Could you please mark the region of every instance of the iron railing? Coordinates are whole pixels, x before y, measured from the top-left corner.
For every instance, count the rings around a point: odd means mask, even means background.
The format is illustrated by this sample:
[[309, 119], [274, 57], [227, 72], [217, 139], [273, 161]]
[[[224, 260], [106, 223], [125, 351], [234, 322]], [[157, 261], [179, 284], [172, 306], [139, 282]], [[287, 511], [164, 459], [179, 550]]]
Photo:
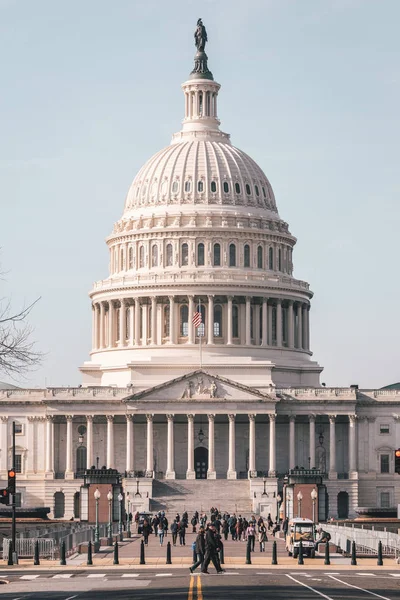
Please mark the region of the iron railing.
[[341, 525], [332, 525], [324, 524], [323, 529], [330, 534], [333, 543], [347, 553], [351, 553], [351, 545], [354, 540], [357, 554], [366, 555], [377, 555], [379, 540], [382, 544], [382, 550], [384, 555], [397, 557], [400, 556], [400, 535], [386, 530], [382, 531], [362, 529], [352, 526], [348, 527]]

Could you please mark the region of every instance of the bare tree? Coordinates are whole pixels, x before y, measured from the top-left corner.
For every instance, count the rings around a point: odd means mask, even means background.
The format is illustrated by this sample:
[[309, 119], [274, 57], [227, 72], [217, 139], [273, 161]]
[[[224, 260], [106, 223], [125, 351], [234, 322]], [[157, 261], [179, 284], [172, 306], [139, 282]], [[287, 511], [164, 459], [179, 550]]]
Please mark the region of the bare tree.
[[13, 312], [9, 301], [4, 299], [0, 301], [0, 371], [8, 375], [20, 375], [29, 370], [39, 365], [42, 359], [43, 355], [34, 348], [35, 344], [31, 339], [32, 333], [32, 327], [27, 323], [27, 319], [32, 309], [39, 299], [17, 313]]

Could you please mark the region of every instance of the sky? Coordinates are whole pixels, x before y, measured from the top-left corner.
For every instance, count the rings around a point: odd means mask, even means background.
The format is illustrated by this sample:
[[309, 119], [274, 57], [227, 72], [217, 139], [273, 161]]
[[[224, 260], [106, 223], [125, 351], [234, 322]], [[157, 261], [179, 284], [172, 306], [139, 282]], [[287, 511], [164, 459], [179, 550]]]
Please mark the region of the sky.
[[[274, 190], [279, 212], [298, 241], [294, 251], [295, 277], [309, 282], [314, 293], [310, 317], [312, 357], [325, 367], [320, 380], [334, 387], [353, 385], [374, 389], [399, 380], [400, 294], [398, 230], [400, 223], [399, 141], [400, 137], [400, 4], [399, 0], [119, 0], [0, 0], [0, 229], [1, 297], [10, 299], [15, 310], [41, 297], [30, 317], [38, 349], [46, 354], [41, 367], [16, 382], [25, 386], [76, 385], [82, 381], [78, 368], [89, 356], [91, 341], [91, 311], [88, 293], [94, 281], [108, 275], [108, 252], [104, 240], [122, 214], [126, 193], [139, 168], [153, 154], [169, 143], [172, 133], [180, 130], [184, 107], [181, 86], [191, 72], [195, 50], [192, 36], [199, 16], [207, 26], [209, 67], [222, 87], [219, 96], [220, 127], [231, 134], [233, 144], [248, 153], [263, 168]], [[0, 380], [11, 380], [0, 372]]]

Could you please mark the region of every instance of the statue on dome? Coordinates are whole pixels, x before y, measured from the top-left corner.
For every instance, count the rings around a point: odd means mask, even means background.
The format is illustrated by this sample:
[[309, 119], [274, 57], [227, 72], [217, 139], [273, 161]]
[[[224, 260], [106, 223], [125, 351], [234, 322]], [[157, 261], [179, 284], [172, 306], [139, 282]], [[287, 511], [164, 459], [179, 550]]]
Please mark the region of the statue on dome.
[[196, 45], [198, 51], [200, 52], [204, 52], [206, 43], [208, 41], [207, 34], [205, 26], [204, 26], [201, 17], [197, 22], [197, 26], [194, 34], [195, 42], [195, 47]]

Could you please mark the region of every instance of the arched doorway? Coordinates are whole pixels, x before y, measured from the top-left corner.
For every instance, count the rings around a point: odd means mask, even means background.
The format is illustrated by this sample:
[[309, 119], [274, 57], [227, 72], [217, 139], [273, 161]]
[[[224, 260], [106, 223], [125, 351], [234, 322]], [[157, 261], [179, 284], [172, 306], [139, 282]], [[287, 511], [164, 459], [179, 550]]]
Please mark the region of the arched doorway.
[[74, 495], [74, 518], [79, 519], [80, 517], [80, 492], [76, 492]]
[[349, 497], [347, 492], [343, 491], [340, 491], [337, 498], [337, 502], [338, 518], [341, 519], [346, 519], [348, 518], [349, 510]]
[[76, 473], [79, 475], [83, 475], [86, 469], [87, 454], [87, 450], [85, 446], [78, 446], [77, 450], [76, 451]]
[[65, 509], [65, 500], [64, 493], [62, 492], [56, 492], [54, 495], [54, 517], [55, 519], [64, 517]]
[[194, 457], [195, 467], [196, 479], [207, 479], [208, 461], [208, 449], [204, 447], [197, 447], [194, 452]]

